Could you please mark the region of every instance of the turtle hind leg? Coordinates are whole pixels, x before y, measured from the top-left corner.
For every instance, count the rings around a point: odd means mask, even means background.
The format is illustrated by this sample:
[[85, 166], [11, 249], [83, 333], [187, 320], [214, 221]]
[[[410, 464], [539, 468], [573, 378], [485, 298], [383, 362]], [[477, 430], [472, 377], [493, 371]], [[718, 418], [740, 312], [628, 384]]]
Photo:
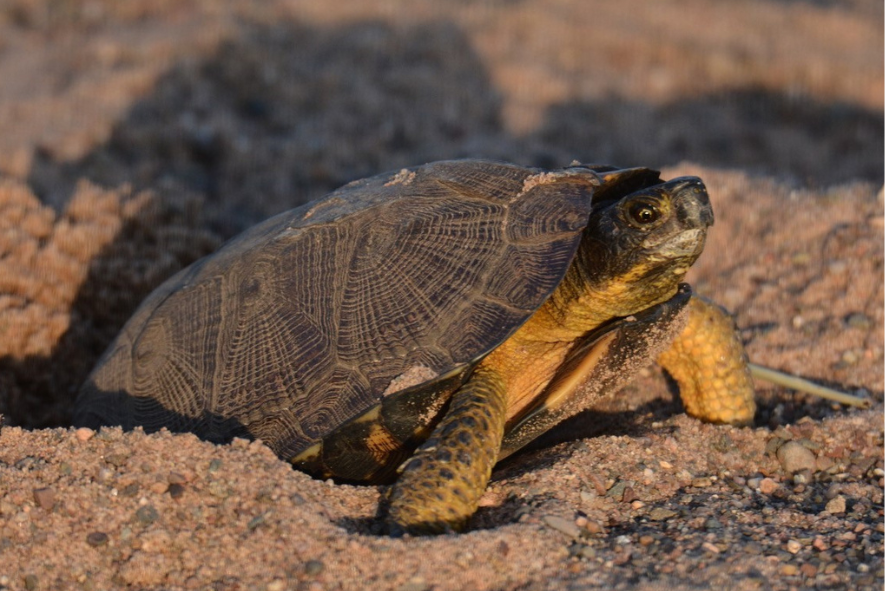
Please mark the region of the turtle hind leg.
[[496, 372], [481, 366], [475, 371], [470, 380], [452, 396], [449, 409], [428, 439], [400, 469], [400, 476], [390, 491], [384, 511], [389, 531], [393, 536], [408, 533], [415, 535], [437, 534], [461, 530], [476, 510], [480, 498], [484, 492], [500, 450], [507, 408], [506, 389], [503, 381]]
[[659, 356], [658, 363], [677, 381], [687, 414], [708, 422], [738, 425], [751, 425], [757, 407], [754, 400], [754, 387], [747, 356], [732, 319], [721, 307], [707, 300], [693, 296], [689, 304], [689, 319], [686, 327], [669, 349]]

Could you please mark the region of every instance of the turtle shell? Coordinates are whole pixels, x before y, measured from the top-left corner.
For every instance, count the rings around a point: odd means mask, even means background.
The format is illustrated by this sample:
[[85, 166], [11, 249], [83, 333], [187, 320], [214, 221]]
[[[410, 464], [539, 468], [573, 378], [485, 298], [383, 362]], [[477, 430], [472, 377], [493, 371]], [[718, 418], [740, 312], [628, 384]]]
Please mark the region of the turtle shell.
[[[561, 281], [573, 257], [591, 211], [593, 193], [606, 194], [615, 177], [611, 169], [578, 166], [551, 172], [486, 161], [452, 161], [435, 163], [350, 183], [322, 199], [273, 217], [226, 243], [221, 249], [171, 277], [145, 300], [101, 359], [78, 395], [73, 422], [83, 426], [117, 425], [192, 432], [205, 439], [222, 442], [239, 435], [261, 439], [283, 459], [305, 458], [304, 467], [351, 479], [369, 478], [373, 471], [359, 453], [377, 458], [411, 447], [435, 423], [449, 395], [465, 380], [473, 366], [517, 329], [541, 305]], [[654, 184], [657, 172], [637, 168], [628, 183]], [[379, 411], [393, 437], [372, 439]], [[309, 452], [325, 439], [330, 441], [321, 462]], [[330, 437], [350, 424], [349, 437]]]

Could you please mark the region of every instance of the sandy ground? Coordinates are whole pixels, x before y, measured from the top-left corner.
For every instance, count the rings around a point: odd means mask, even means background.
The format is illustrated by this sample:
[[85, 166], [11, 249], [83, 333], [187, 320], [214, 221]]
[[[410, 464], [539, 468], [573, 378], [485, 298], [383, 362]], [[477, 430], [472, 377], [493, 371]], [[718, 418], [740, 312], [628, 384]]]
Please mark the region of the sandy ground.
[[[444, 589], [883, 588], [883, 448], [883, 5], [879, 0], [723, 2], [700, 0], [597, 2], [520, 0], [479, 3], [272, 1], [249, 7], [227, 2], [12, 1], [0, 5], [0, 495], [0, 589]], [[689, 277], [697, 290], [732, 309], [753, 360], [874, 399], [872, 410], [851, 410], [760, 383], [755, 428], [713, 427], [687, 418], [662, 374], [651, 367], [617, 397], [552, 432], [530, 449], [500, 465], [468, 533], [431, 539], [390, 539], [379, 535], [375, 515], [381, 489], [319, 482], [292, 470], [259, 444], [241, 441], [218, 447], [185, 435], [68, 430], [72, 398], [92, 364], [140, 300], [163, 279], [249, 225], [363, 176], [436, 159], [474, 156], [498, 158], [529, 165], [556, 166], [577, 160], [663, 167], [666, 175], [700, 174], [711, 192], [717, 219], [706, 250]]]

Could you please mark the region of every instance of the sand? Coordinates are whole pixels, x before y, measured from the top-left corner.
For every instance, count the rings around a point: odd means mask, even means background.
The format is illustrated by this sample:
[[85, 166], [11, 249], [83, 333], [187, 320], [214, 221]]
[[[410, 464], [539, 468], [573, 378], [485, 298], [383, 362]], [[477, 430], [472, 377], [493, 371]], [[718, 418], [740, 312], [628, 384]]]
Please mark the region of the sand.
[[[250, 7], [233, 2], [43, 2], [20, 0], [0, 6], [0, 523], [0, 589], [390, 589], [404, 591], [463, 589], [883, 588], [883, 445], [883, 6], [879, 1], [722, 3], [711, 0], [596, 2], [521, 0], [480, 3], [271, 1]], [[293, 470], [258, 443], [239, 440], [219, 447], [186, 435], [75, 431], [69, 427], [72, 397], [99, 355], [142, 298], [164, 279], [247, 226], [361, 177], [433, 159], [486, 156], [546, 168], [581, 161], [662, 167], [666, 176], [696, 174], [707, 182], [717, 219], [704, 254], [689, 275], [694, 288], [732, 310], [751, 359], [871, 399], [872, 409], [850, 409], [759, 382], [756, 424], [744, 429], [700, 424], [684, 414], [670, 382], [653, 366], [600, 408], [589, 410], [497, 468], [481, 508], [463, 535], [392, 539], [381, 535], [375, 515], [382, 489], [321, 482]]]

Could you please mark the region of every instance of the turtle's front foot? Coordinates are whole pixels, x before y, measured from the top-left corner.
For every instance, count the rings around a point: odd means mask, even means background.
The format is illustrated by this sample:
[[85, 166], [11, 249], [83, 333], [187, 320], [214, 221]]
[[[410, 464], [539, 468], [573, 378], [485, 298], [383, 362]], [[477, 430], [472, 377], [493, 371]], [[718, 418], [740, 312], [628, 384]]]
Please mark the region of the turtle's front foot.
[[402, 467], [400, 476], [390, 491], [385, 519], [390, 535], [433, 535], [462, 530], [477, 508], [479, 500], [484, 492], [499, 452], [503, 434], [506, 410], [505, 386], [495, 373], [481, 367], [476, 370], [470, 380], [453, 395], [449, 409], [430, 437]]
[[748, 363], [748, 359], [731, 317], [720, 306], [694, 295], [690, 301], [690, 312], [687, 326], [668, 350], [659, 357], [658, 361], [678, 383], [682, 400], [687, 413], [704, 421], [742, 426], [752, 425], [755, 413], [754, 386]]

